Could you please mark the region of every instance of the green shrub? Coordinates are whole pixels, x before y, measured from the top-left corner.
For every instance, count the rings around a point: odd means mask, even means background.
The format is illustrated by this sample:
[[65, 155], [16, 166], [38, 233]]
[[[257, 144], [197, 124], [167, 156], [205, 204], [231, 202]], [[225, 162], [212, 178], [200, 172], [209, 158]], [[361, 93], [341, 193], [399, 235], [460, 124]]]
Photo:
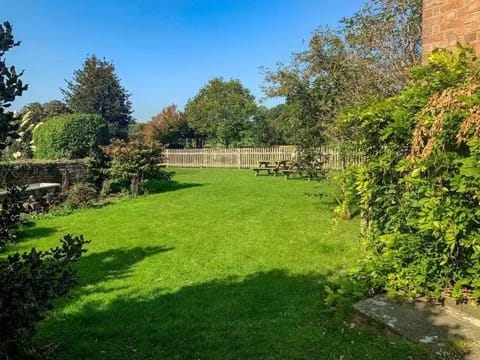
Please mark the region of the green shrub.
[[46, 121], [35, 129], [33, 136], [33, 140], [35, 148], [35, 158], [42, 159], [74, 159], [87, 157], [97, 150], [99, 145], [104, 145], [108, 143], [108, 127], [105, 121], [99, 115], [85, 114], [67, 114], [54, 117]]
[[[410, 297], [426, 296], [440, 298], [448, 294], [460, 301], [469, 300], [480, 302], [480, 196], [480, 61], [470, 49], [460, 48], [454, 52], [440, 50], [430, 55], [428, 64], [414, 70], [412, 83], [398, 96], [383, 103], [361, 108], [356, 116], [352, 113], [364, 130], [366, 144], [368, 139], [377, 141], [369, 144], [372, 150], [368, 163], [357, 171], [355, 181], [345, 184], [351, 188], [343, 206], [347, 208], [352, 206], [352, 200], [359, 199], [363, 220], [367, 251], [359, 278], [368, 279], [370, 287], [375, 290], [399, 291]], [[377, 119], [380, 107], [386, 116]]]
[[31, 339], [35, 333], [35, 323], [43, 319], [43, 312], [52, 309], [52, 300], [58, 297], [65, 296], [71, 287], [77, 283], [77, 272], [69, 265], [79, 259], [84, 250], [83, 245], [89, 242], [84, 240], [82, 236], [76, 237], [67, 235], [61, 240], [62, 246], [46, 252], [32, 250], [28, 253], [9, 255], [6, 260], [0, 260], [0, 317], [0, 357], [7, 359], [20, 359], [27, 358], [27, 351]]
[[9, 242], [13, 241], [15, 238], [14, 230], [17, 229], [20, 222], [20, 217], [25, 211], [23, 204], [27, 197], [25, 190], [26, 186], [19, 186], [7, 185], [7, 194], [1, 203], [0, 216], [0, 250]]
[[86, 162], [87, 170], [87, 176], [86, 181], [91, 184], [92, 184], [98, 189], [102, 189], [104, 186], [107, 179], [106, 170], [108, 166], [108, 159], [101, 149], [88, 157]]
[[67, 191], [65, 205], [72, 208], [82, 208], [87, 207], [92, 204], [92, 203], [97, 197], [97, 191], [95, 187], [91, 184], [83, 182], [77, 182]]
[[124, 190], [135, 195], [140, 192], [145, 181], [149, 179], [169, 180], [173, 174], [165, 171], [159, 166], [163, 161], [163, 152], [160, 146], [153, 144], [145, 144], [137, 141], [133, 141], [126, 143], [122, 141], [117, 141], [111, 145], [102, 148], [109, 164], [106, 170], [107, 177], [110, 182], [118, 184]]
[[325, 176], [325, 171], [323, 166], [325, 162], [325, 155], [323, 154], [317, 149], [310, 147], [303, 147], [299, 146], [297, 149], [296, 159], [294, 165], [295, 168], [298, 174], [308, 177], [309, 180], [315, 179], [317, 180]]
[[444, 49], [438, 49], [429, 56], [427, 65], [414, 67], [411, 72], [412, 80], [398, 96], [382, 100], [373, 99], [357, 107], [343, 109], [336, 124], [343, 130], [343, 135], [348, 139], [359, 143], [358, 147], [365, 151], [368, 157], [372, 157], [382, 154], [386, 148], [393, 150], [401, 156], [405, 156], [409, 154], [413, 132], [417, 122], [417, 116], [428, 103], [433, 95], [441, 92], [445, 89], [469, 83], [480, 72], [479, 63], [472, 49], [459, 47], [457, 51], [452, 53]]

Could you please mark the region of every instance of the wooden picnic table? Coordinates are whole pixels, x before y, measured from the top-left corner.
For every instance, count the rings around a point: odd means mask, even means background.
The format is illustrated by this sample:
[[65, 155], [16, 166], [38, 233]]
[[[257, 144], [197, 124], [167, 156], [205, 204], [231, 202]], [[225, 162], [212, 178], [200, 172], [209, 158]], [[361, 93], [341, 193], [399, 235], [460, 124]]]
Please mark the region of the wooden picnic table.
[[255, 172], [255, 176], [257, 176], [261, 171], [265, 171], [268, 173], [266, 174], [271, 174], [273, 172], [275, 176], [278, 168], [276, 167], [278, 166], [273, 166], [269, 164], [272, 162], [268, 161], [258, 161], [258, 166], [251, 169]]
[[287, 164], [287, 160], [283, 160], [279, 161], [276, 161], [272, 162], [276, 165], [271, 165], [272, 161], [258, 161], [258, 167], [255, 167], [251, 169], [255, 172], [255, 176], [256, 176], [262, 171], [266, 171], [268, 175], [269, 174], [274, 174], [275, 177], [278, 173], [278, 171], [284, 169], [288, 168]]
[[283, 160], [279, 161], [275, 161], [276, 167], [279, 168], [286, 168], [287, 166], [287, 164], [288, 160]]

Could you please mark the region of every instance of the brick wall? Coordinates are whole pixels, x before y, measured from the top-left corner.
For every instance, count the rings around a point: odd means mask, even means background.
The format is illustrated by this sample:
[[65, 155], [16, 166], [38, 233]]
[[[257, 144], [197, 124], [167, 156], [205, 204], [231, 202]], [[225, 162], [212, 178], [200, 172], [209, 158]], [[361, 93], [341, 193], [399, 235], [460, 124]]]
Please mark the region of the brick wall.
[[423, 32], [422, 36], [423, 40], [423, 57], [427, 56], [434, 49], [438, 47], [451, 48], [455, 48], [457, 41], [463, 44], [470, 43], [475, 47], [478, 55], [480, 55], [480, 0], [423, 0]]

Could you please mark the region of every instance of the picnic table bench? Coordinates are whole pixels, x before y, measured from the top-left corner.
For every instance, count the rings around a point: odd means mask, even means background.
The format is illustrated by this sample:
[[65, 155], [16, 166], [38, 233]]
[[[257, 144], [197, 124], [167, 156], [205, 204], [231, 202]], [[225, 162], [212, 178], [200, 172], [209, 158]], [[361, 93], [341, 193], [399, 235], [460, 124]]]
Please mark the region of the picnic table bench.
[[320, 164], [312, 167], [302, 167], [301, 164], [293, 163], [287, 160], [283, 160], [279, 161], [259, 161], [257, 167], [251, 168], [255, 173], [256, 177], [260, 172], [265, 171], [268, 175], [273, 173], [275, 177], [280, 173], [284, 175], [286, 181], [291, 175], [297, 174], [303, 177], [308, 177], [309, 181], [313, 179], [318, 178], [318, 174], [322, 172], [322, 168]]
[[290, 177], [289, 176], [297, 172], [297, 170], [292, 168], [288, 168], [286, 169], [282, 169], [281, 171], [285, 177], [285, 181], [286, 180]]
[[275, 173], [276, 168], [275, 166], [271, 166], [270, 163], [270, 161], [259, 161], [258, 164], [258, 166], [253, 168], [252, 170], [255, 172], [255, 176], [259, 176], [258, 175], [261, 171], [265, 171], [269, 174], [271, 174], [273, 171], [276, 176], [276, 171]]
[[260, 161], [258, 162], [258, 166], [251, 169], [255, 172], [255, 176], [259, 176], [257, 175], [262, 171], [266, 171], [268, 175], [273, 173], [275, 177], [276, 176], [280, 170], [288, 168], [287, 164], [287, 160], [283, 160], [279, 161], [274, 161], [274, 166], [273, 164], [271, 165], [272, 161]]
[[317, 179], [322, 173], [322, 168], [319, 166], [314, 166], [316, 167], [306, 169], [298, 166], [299, 165], [292, 165], [291, 167], [283, 169], [281, 171], [284, 175], [286, 181], [291, 175], [295, 174], [299, 174], [303, 177], [307, 177], [310, 182], [313, 179]]
[[[54, 193], [60, 190], [62, 184], [58, 183], [31, 183], [33, 184], [28, 184], [28, 185], [25, 190], [27, 194], [32, 194], [35, 199], [39, 199], [40, 198], [46, 193]], [[0, 201], [4, 199], [7, 195], [7, 191], [5, 190], [0, 190]]]

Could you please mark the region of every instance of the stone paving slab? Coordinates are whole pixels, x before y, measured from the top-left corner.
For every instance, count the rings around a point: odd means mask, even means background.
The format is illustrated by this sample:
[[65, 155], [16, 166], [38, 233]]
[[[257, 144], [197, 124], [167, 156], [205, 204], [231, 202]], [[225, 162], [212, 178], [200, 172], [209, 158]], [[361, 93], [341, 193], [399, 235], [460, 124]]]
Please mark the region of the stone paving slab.
[[[385, 324], [395, 332], [413, 341], [421, 343], [427, 346], [438, 356], [449, 359], [457, 359], [480, 360], [480, 317], [476, 317], [478, 309], [465, 313], [460, 307], [449, 304], [430, 303], [425, 301], [405, 302], [397, 302], [382, 295], [360, 301], [353, 306], [359, 312]], [[466, 352], [459, 355], [451, 344], [459, 345]]]

